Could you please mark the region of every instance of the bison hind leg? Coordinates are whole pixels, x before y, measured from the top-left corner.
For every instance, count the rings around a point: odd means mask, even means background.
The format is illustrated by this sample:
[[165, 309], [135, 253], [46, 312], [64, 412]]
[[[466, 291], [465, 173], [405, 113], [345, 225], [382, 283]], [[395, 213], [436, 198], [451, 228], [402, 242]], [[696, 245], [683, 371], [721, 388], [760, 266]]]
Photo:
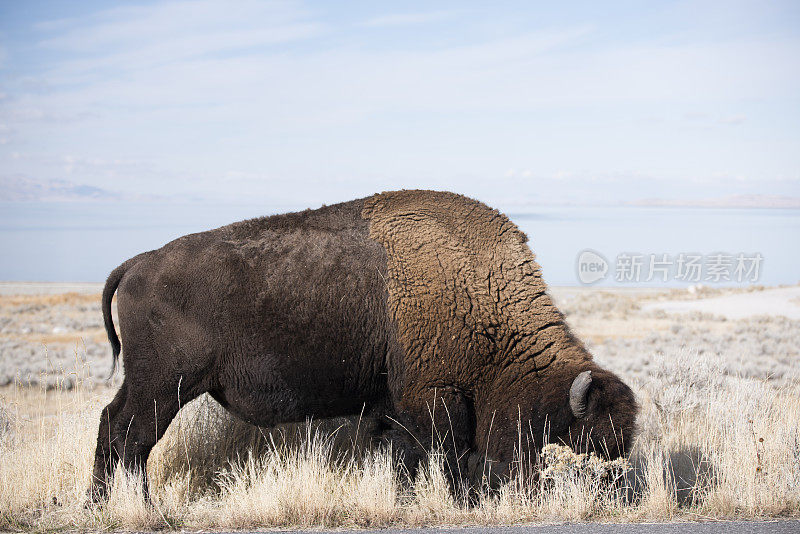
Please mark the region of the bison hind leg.
[[111, 431], [120, 411], [126, 402], [127, 392], [127, 385], [124, 381], [113, 400], [103, 409], [101, 413], [92, 479], [88, 492], [88, 496], [91, 502], [97, 503], [105, 501], [108, 495], [108, 487], [113, 474], [114, 468], [119, 459], [111, 437]]
[[143, 377], [126, 375], [123, 385], [115, 398], [103, 411], [101, 417], [92, 483], [88, 496], [95, 502], [104, 501], [108, 496], [109, 486], [113, 478], [115, 468], [118, 463], [128, 472], [142, 477], [144, 497], [149, 499], [149, 493], [146, 466], [149, 455], [156, 442], [161, 438], [181, 407], [207, 390], [198, 380], [178, 375], [158, 376], [155, 372], [152, 376]]

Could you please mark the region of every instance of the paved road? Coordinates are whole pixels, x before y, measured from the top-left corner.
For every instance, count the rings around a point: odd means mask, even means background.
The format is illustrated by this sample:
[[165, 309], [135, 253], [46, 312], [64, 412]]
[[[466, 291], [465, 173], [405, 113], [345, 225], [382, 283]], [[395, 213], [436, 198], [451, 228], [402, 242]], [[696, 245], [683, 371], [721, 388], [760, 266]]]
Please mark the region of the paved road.
[[[481, 534], [487, 533], [496, 534], [635, 534], [639, 533], [652, 534], [800, 534], [800, 520], [778, 520], [774, 521], [730, 521], [708, 522], [604, 524], [596, 523], [583, 523], [533, 526], [493, 527], [448, 528], [403, 529], [396, 528], [377, 530], [338, 531], [349, 534]], [[321, 529], [312, 531], [280, 531], [284, 532], [299, 532], [318, 534], [327, 532]], [[249, 534], [239, 532], [235, 534]]]

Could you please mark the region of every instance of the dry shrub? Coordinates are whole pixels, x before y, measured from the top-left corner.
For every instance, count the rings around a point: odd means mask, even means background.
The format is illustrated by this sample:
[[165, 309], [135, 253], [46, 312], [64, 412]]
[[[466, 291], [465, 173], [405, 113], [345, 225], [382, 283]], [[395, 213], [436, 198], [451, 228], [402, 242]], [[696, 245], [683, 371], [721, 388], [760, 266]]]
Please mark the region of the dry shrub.
[[250, 456], [260, 457], [269, 449], [269, 433], [263, 429], [247, 424], [233, 416], [207, 395], [203, 395], [182, 408], [152, 452], [147, 464], [151, 489], [157, 492], [160, 487], [174, 482], [176, 477], [184, 481], [188, 495], [219, 493], [217, 474], [243, 458]]
[[611, 461], [605, 461], [593, 454], [577, 454], [570, 448], [562, 445], [548, 444], [542, 450], [539, 474], [539, 503], [544, 515], [556, 518], [584, 519], [617, 507], [625, 499], [625, 476], [630, 469], [627, 459], [618, 459]]

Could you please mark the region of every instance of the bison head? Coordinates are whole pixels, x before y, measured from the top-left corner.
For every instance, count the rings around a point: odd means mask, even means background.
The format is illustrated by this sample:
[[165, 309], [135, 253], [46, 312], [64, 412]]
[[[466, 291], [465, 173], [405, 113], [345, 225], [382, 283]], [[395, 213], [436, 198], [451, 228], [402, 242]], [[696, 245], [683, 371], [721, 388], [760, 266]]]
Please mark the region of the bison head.
[[638, 407], [633, 392], [619, 377], [589, 361], [552, 370], [547, 375], [531, 376], [524, 382], [520, 381], [504, 390], [495, 390], [497, 395], [509, 395], [508, 411], [492, 410], [496, 404], [488, 405], [484, 418], [493, 422], [485, 427], [495, 429], [491, 434], [478, 432], [477, 443], [487, 443], [486, 454], [476, 451], [470, 458], [470, 472], [475, 483], [486, 475], [486, 465], [491, 465], [490, 483], [494, 488], [507, 479], [514, 469], [514, 451], [522, 445], [524, 457], [535, 456], [545, 443], [560, 443], [571, 447], [578, 453], [592, 452], [606, 459], [613, 459], [628, 454], [633, 444]]
[[629, 450], [633, 443], [636, 416], [638, 407], [632, 390], [614, 374], [598, 367], [594, 367], [575, 373], [562, 398], [569, 408], [560, 412], [566, 416], [551, 427], [550, 441], [561, 442], [571, 446], [578, 452], [594, 452], [598, 455], [610, 459], [621, 456]]

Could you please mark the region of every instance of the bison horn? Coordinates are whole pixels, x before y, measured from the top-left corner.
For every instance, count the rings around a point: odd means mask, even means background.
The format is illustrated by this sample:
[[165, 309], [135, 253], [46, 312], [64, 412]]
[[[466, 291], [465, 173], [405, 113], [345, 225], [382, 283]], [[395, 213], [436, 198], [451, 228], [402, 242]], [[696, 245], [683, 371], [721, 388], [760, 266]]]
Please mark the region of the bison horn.
[[569, 396], [569, 405], [576, 418], [583, 418], [586, 412], [588, 390], [592, 382], [591, 371], [587, 370], [582, 372], [576, 376], [571, 386]]

